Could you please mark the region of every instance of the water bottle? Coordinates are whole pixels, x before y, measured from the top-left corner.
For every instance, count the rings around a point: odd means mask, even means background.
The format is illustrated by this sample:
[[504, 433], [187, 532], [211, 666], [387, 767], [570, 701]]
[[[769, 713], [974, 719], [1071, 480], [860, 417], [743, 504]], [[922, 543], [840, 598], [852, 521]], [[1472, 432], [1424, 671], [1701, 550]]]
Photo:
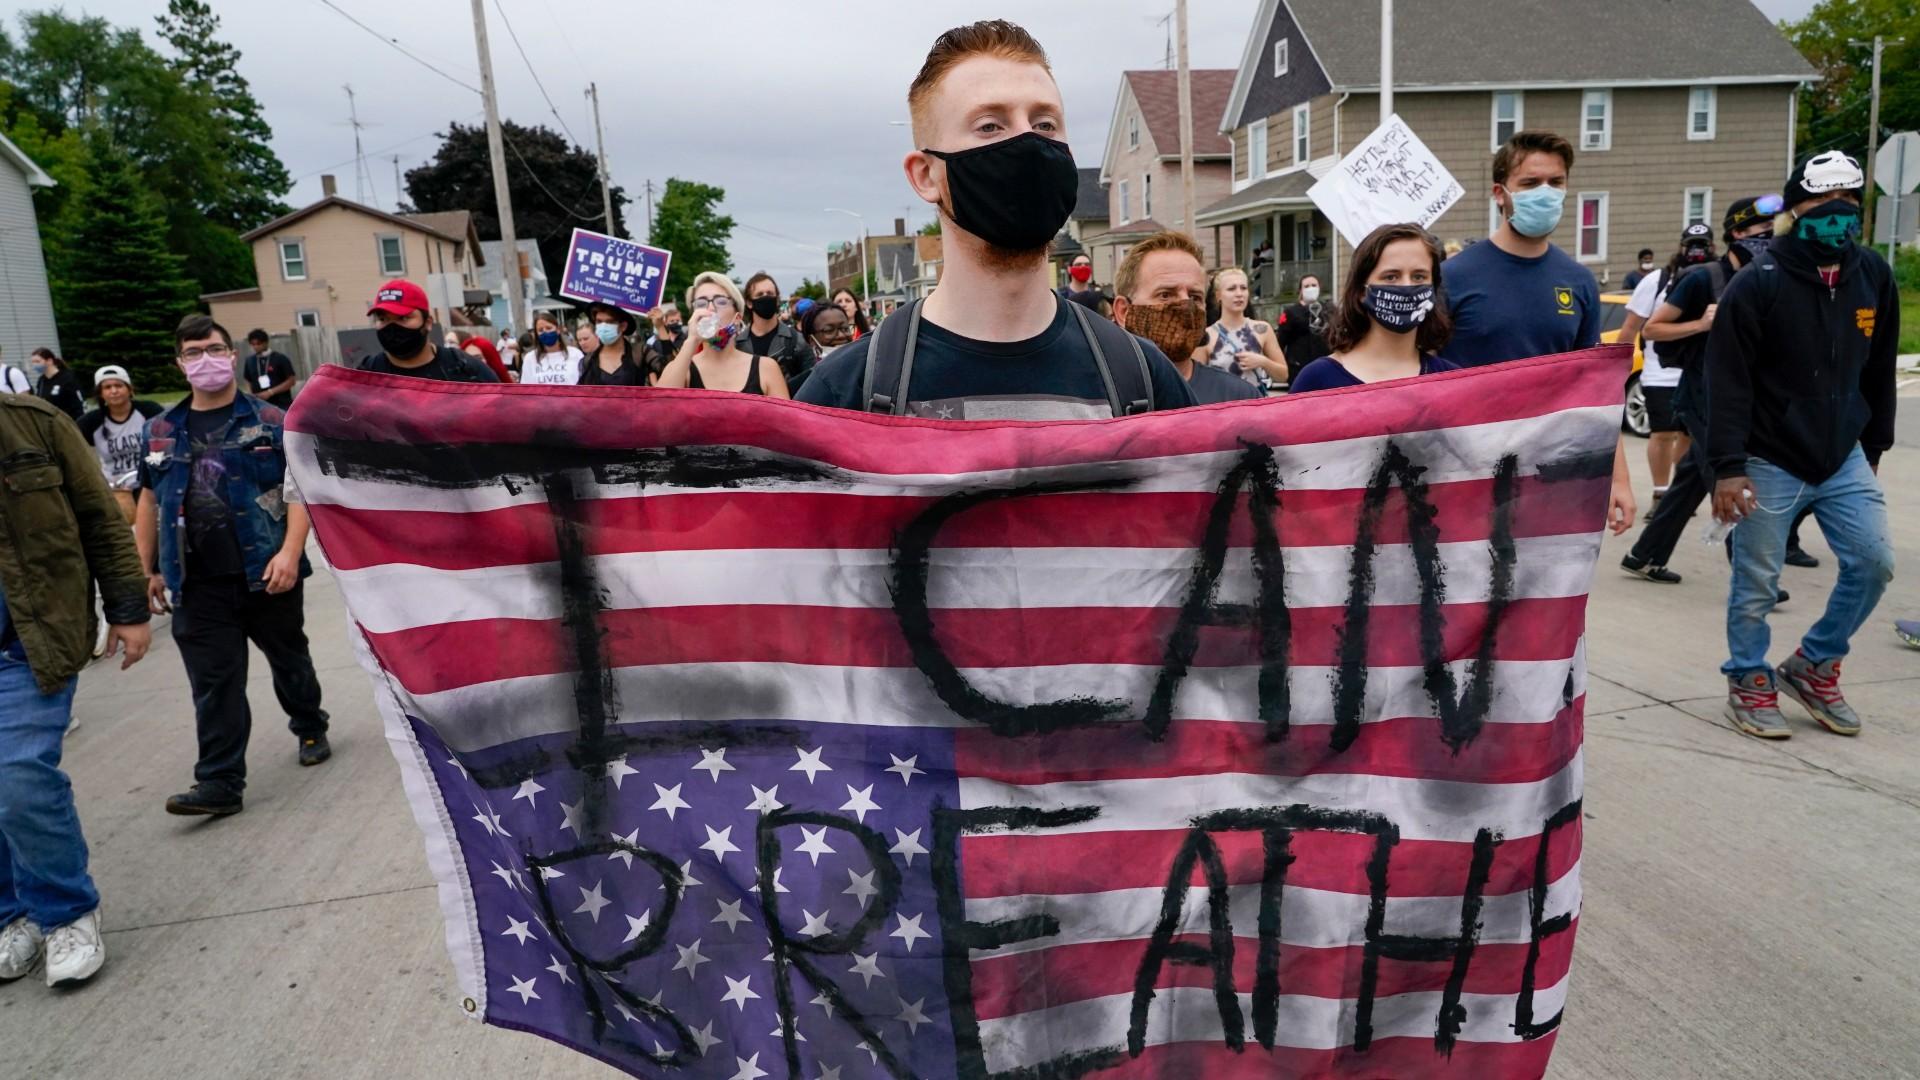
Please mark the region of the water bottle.
[[1702, 544], [1709, 546], [1723, 545], [1739, 523], [1739, 519], [1729, 522], [1722, 522], [1715, 519], [1702, 536]]
[[718, 320], [711, 313], [702, 317], [696, 325], [696, 332], [701, 340], [712, 340], [719, 327]]

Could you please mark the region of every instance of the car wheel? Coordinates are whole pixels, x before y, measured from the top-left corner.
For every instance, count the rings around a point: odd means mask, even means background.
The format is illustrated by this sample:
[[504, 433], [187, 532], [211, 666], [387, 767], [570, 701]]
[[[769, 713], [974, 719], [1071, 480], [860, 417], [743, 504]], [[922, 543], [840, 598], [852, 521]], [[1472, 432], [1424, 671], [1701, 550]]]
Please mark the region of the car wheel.
[[1651, 435], [1651, 422], [1644, 391], [1640, 379], [1640, 373], [1636, 372], [1628, 380], [1626, 391], [1626, 400], [1622, 423], [1623, 430], [1636, 436], [1645, 438]]

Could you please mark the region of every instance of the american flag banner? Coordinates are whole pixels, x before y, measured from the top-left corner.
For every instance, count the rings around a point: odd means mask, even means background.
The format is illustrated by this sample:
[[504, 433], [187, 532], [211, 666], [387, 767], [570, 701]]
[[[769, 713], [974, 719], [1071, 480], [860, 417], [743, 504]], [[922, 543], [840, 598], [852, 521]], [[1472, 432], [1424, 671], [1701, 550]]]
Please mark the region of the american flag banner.
[[343, 594], [433, 870], [465, 1011], [484, 1022], [544, 1035], [637, 1076], [755, 1080], [760, 1077], [1540, 1077], [1565, 1004], [1579, 902], [1585, 613], [1621, 413], [1625, 350], [1605, 348], [1381, 385], [1100, 421], [959, 423], [855, 414], [722, 392], [456, 385], [322, 368], [289, 414], [290, 466]]

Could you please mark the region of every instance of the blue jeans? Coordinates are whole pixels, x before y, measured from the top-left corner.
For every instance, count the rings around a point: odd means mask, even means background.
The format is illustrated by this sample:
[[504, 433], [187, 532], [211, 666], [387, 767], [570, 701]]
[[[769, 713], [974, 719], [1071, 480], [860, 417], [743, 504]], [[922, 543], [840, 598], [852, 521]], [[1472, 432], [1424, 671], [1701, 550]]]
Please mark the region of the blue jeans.
[[1732, 574], [1727, 616], [1728, 659], [1721, 671], [1732, 677], [1769, 669], [1770, 632], [1765, 617], [1773, 609], [1791, 525], [1802, 509], [1810, 509], [1839, 562], [1838, 577], [1824, 613], [1803, 638], [1799, 650], [1814, 664], [1847, 656], [1851, 636], [1867, 621], [1893, 577], [1894, 561], [1888, 531], [1883, 492], [1857, 445], [1838, 471], [1819, 485], [1809, 484], [1785, 470], [1757, 458], [1748, 459], [1747, 480], [1759, 507], [1732, 532]]
[[24, 915], [45, 931], [68, 924], [97, 908], [100, 899], [87, 869], [88, 856], [68, 777], [59, 767], [78, 677], [51, 695], [41, 695], [18, 643], [0, 651], [0, 926]]

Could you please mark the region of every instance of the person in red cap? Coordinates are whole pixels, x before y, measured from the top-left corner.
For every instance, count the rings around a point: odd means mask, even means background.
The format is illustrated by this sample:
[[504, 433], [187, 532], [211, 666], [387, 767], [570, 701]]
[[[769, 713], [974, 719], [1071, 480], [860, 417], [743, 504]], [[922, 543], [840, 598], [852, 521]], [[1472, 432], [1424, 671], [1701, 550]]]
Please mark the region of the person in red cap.
[[379, 287], [368, 313], [383, 351], [368, 357], [360, 365], [360, 370], [443, 381], [492, 383], [500, 381], [481, 359], [451, 347], [436, 345], [430, 335], [429, 305], [423, 289], [417, 283], [396, 278]]

